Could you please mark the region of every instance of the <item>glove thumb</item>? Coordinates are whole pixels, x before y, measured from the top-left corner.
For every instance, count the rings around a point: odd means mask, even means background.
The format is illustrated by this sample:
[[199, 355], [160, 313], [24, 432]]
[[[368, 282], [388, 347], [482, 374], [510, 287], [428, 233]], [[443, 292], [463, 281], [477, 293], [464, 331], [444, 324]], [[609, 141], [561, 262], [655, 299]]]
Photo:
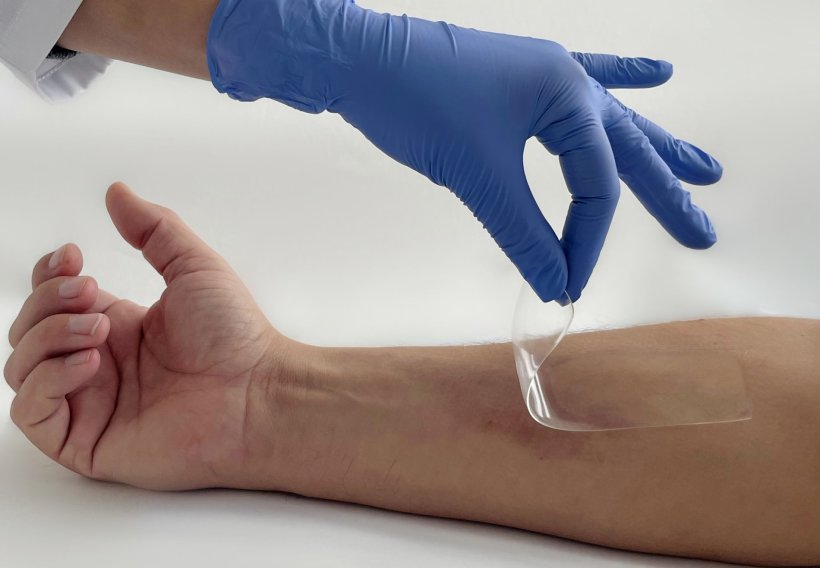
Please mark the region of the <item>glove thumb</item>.
[[142, 252], [144, 257], [163, 277], [167, 284], [187, 273], [205, 270], [231, 271], [221, 257], [209, 247], [171, 210], [142, 199], [134, 193], [124, 183], [116, 182], [108, 190], [106, 196], [106, 207], [117, 230], [128, 243]]

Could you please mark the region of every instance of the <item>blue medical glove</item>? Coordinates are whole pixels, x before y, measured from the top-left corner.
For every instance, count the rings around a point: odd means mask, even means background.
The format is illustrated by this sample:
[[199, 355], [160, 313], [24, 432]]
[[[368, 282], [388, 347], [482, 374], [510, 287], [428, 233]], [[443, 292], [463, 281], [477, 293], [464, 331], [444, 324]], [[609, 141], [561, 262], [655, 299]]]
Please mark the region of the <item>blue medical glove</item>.
[[[706, 215], [693, 205], [673, 174], [692, 181], [719, 178], [719, 165], [702, 152], [676, 140], [619, 104], [585, 69], [607, 86], [643, 86], [662, 82], [671, 71], [665, 62], [572, 54], [551, 41], [482, 32], [442, 23], [377, 13], [357, 6], [352, 0], [221, 0], [212, 19], [207, 48], [209, 69], [215, 88], [239, 100], [274, 99], [306, 112], [337, 112], [386, 154], [454, 192], [484, 226], [544, 302], [555, 299], [566, 289], [572, 299], [578, 299], [597, 261], [618, 200], [620, 174], [660, 223], [684, 245], [700, 248], [710, 246], [716, 239]], [[559, 160], [572, 198], [561, 242], [542, 215], [527, 184], [522, 161], [525, 142], [534, 135]]]

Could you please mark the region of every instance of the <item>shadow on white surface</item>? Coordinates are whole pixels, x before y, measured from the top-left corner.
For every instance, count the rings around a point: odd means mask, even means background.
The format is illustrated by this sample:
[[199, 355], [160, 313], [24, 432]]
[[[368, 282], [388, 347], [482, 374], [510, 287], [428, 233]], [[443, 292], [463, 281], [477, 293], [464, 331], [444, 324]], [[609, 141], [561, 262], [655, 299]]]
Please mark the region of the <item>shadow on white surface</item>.
[[224, 490], [161, 493], [87, 480], [42, 456], [7, 419], [0, 427], [0, 454], [2, 458], [0, 553], [2, 566], [16, 567], [162, 566], [232, 567], [266, 565], [289, 566], [381, 567], [528, 566], [706, 568], [723, 564], [623, 552], [503, 527], [402, 514], [354, 505], [308, 499], [286, 494]]

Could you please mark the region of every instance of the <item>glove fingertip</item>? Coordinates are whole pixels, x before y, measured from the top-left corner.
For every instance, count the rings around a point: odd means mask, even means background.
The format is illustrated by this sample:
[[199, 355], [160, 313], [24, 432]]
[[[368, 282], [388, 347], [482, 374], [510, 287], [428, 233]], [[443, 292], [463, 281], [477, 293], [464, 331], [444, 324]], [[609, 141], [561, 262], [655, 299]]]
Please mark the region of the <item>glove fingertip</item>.
[[655, 60], [657, 68], [657, 72], [658, 78], [665, 82], [669, 80], [672, 76], [674, 72], [674, 67], [672, 63], [664, 60]]
[[709, 229], [705, 231], [690, 244], [689, 248], [700, 250], [705, 250], [711, 248], [717, 241], [717, 237], [715, 232], [710, 223]]
[[715, 166], [713, 171], [714, 173], [713, 181], [710, 183], [715, 183], [721, 180], [723, 176], [724, 170], [722, 164], [721, 164], [715, 160]]
[[711, 248], [717, 241], [717, 236], [713, 225], [707, 214], [698, 207], [691, 205], [691, 209], [692, 219], [689, 230], [679, 231], [675, 239], [688, 248], [698, 250], [703, 250]]
[[567, 275], [566, 270], [556, 267], [548, 267], [538, 271], [533, 276], [524, 276], [541, 301], [545, 303], [553, 301], [562, 297], [567, 284]]
[[705, 174], [702, 181], [702, 185], [710, 185], [716, 183], [721, 180], [724, 172], [723, 167], [717, 160], [713, 160], [713, 164], [712, 164], [706, 169]]
[[566, 295], [568, 295], [570, 299], [573, 303], [577, 302], [581, 296], [584, 289], [586, 285], [586, 281], [580, 282], [575, 279], [570, 279], [567, 284], [566, 289]]
[[724, 172], [723, 166], [714, 158], [691, 144], [683, 143], [677, 155], [670, 159], [670, 165], [681, 180], [694, 185], [704, 186], [714, 184], [721, 180]]
[[689, 146], [696, 150], [696, 154], [702, 165], [699, 169], [700, 178], [695, 181], [699, 185], [708, 185], [716, 183], [722, 178], [724, 170], [722, 164], [709, 154], [690, 144]]
[[657, 86], [665, 83], [672, 77], [674, 70], [673, 66], [669, 61], [644, 58], [635, 58], [631, 60], [633, 64], [632, 67], [633, 74], [632, 79], [634, 86], [644, 88]]

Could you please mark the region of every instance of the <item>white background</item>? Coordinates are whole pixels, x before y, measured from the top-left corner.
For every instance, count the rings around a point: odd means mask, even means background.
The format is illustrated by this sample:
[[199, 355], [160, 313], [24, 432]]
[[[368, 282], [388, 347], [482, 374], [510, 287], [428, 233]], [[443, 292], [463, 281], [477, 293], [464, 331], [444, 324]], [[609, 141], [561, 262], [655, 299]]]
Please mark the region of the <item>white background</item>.
[[[465, 208], [450, 193], [384, 157], [336, 115], [309, 116], [272, 102], [238, 104], [215, 92], [209, 84], [117, 62], [89, 92], [67, 105], [48, 106], [0, 69], [0, 321], [6, 329], [29, 290], [29, 270], [42, 254], [71, 239], [84, 249], [88, 272], [113, 292], [149, 304], [157, 298], [162, 282], [116, 234], [106, 216], [102, 195], [110, 182], [121, 178], [144, 196], [173, 208], [234, 265], [277, 327], [300, 341], [329, 345], [439, 344], [507, 339], [520, 276]], [[820, 194], [817, 180], [820, 76], [820, 2], [707, 1], [678, 2], [624, 1], [368, 0], [366, 6], [490, 30], [554, 39], [571, 49], [663, 58], [675, 63], [676, 74], [667, 85], [647, 91], [618, 92], [622, 100], [650, 118], [715, 155], [725, 167], [725, 178], [713, 188], [694, 188], [696, 202], [710, 213], [720, 240], [709, 252], [679, 248], [625, 189], [602, 259], [578, 308], [576, 329], [727, 315], [788, 315], [820, 318]], [[702, 566], [695, 562], [620, 553], [507, 529], [415, 517], [278, 495], [216, 491], [179, 494], [157, 494], [85, 481], [49, 462], [25, 441], [6, 416], [13, 392], [0, 388], [0, 565], [140, 565], [157, 560], [212, 566], [277, 561], [284, 565], [503, 566]], [[526, 148], [526, 169], [539, 203], [558, 231], [569, 200], [555, 159], [534, 142]]]

